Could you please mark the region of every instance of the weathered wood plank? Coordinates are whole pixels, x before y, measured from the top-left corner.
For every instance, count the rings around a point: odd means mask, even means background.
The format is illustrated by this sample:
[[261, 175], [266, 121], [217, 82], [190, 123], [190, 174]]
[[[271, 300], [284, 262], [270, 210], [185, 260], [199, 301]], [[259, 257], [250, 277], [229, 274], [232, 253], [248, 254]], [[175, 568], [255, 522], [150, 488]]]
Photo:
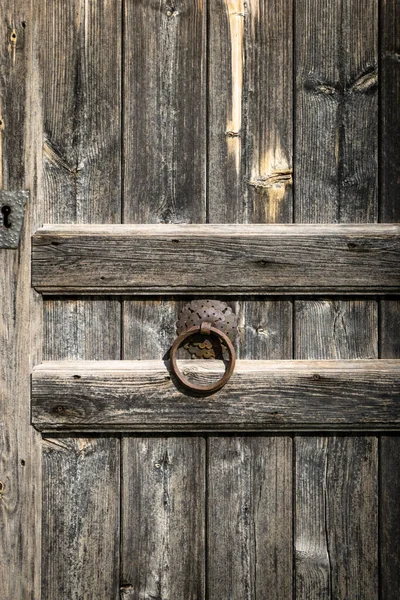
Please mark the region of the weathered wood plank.
[[209, 222], [282, 222], [291, 220], [292, 202], [292, 77], [292, 13], [290, 0], [252, 0], [246, 3], [241, 0], [219, 0], [209, 5], [209, 85], [212, 92], [209, 96], [209, 157], [208, 168]]
[[400, 152], [399, 148], [400, 126], [400, 54], [399, 50], [400, 26], [400, 8], [397, 0], [382, 0], [380, 11], [380, 109], [380, 221], [385, 222], [400, 222], [400, 204], [398, 200], [400, 193]]
[[377, 500], [378, 484], [378, 443], [376, 437], [296, 437], [296, 531], [295, 535], [296, 555], [296, 599], [318, 600], [351, 598], [374, 600], [378, 598]]
[[43, 442], [43, 530], [46, 534], [42, 548], [43, 563], [42, 568], [42, 600], [80, 600], [84, 598], [108, 598], [118, 600], [119, 578], [119, 497], [120, 465], [119, 460], [119, 439], [106, 437], [92, 438], [57, 437]]
[[399, 503], [400, 491], [400, 481], [399, 477], [400, 467], [400, 438], [396, 435], [382, 435], [380, 442], [380, 529], [380, 577], [381, 600], [397, 600], [400, 578], [400, 557], [398, 544], [400, 533], [400, 507]]
[[[40, 79], [42, 128], [38, 135], [43, 145], [38, 175], [45, 206], [40, 222], [61, 223], [119, 223], [121, 219], [121, 30], [122, 0], [91, 2], [80, 0], [68, 2], [45, 0], [37, 8], [37, 68]], [[119, 471], [119, 439], [107, 438], [63, 439], [61, 450], [58, 446], [60, 439], [47, 440], [44, 446], [46, 470], [43, 485], [45, 493], [43, 528], [43, 598], [119, 598]], [[82, 298], [61, 300], [56, 298], [46, 299], [44, 305], [44, 355], [50, 359], [120, 359], [120, 302]]]
[[77, 226], [48, 226], [37, 231], [33, 239], [32, 284], [39, 292], [54, 293], [222, 293], [394, 293], [400, 289], [400, 225], [375, 225], [246, 225], [191, 225], [167, 226], [163, 225]]
[[122, 561], [121, 582], [124, 599], [153, 598], [183, 598], [190, 600], [205, 600], [205, 555], [204, 551], [205, 515], [205, 440], [200, 437], [186, 438], [143, 438], [125, 437], [123, 455], [122, 518]]
[[[377, 450], [377, 439], [361, 437], [342, 438], [338, 437], [314, 437], [304, 438], [295, 436], [295, 448], [298, 470], [296, 492], [296, 593], [299, 600], [332, 600], [338, 598], [362, 598], [377, 600], [378, 556], [377, 513], [378, 509], [377, 486], [378, 475]], [[375, 360], [378, 348], [377, 327], [377, 303], [373, 300], [345, 300], [334, 301], [326, 299], [307, 302], [296, 302], [296, 358], [315, 360], [321, 359], [361, 359], [345, 361], [349, 364], [373, 364], [383, 362]], [[366, 391], [362, 403], [369, 402], [370, 394]], [[392, 427], [389, 420], [385, 428]]]
[[209, 464], [208, 468], [209, 494], [208, 501], [209, 509], [208, 536], [209, 574], [208, 587], [210, 600], [225, 598], [232, 600], [250, 600], [257, 597], [264, 597], [267, 589], [269, 600], [276, 600], [291, 597], [292, 585], [291, 579], [292, 565], [292, 472], [291, 439], [287, 437], [211, 437], [209, 447]]
[[[329, 427], [342, 429], [383, 428], [396, 429], [400, 423], [399, 385], [400, 365], [399, 361], [370, 360], [366, 361], [239, 361], [231, 380], [222, 390], [210, 397], [194, 397], [177, 389], [163, 361], [81, 361], [45, 363], [34, 370], [32, 381], [32, 398], [33, 424], [43, 430], [68, 428], [74, 430], [112, 429], [150, 431], [190, 429], [194, 430], [281, 429]], [[210, 374], [215, 376], [223, 373], [213, 361], [189, 361], [181, 361], [180, 366], [196, 381], [203, 384], [209, 380]]]
[[[211, 223], [274, 223], [291, 221], [292, 209], [292, 34], [292, 11], [289, 0], [255, 1], [218, 0], [209, 4], [209, 42], [208, 185], [208, 218]], [[208, 445], [210, 498], [209, 509], [210, 516], [208, 557], [210, 598], [248, 599], [261, 596], [288, 598], [291, 585], [291, 557], [290, 484], [284, 489], [291, 471], [290, 438], [249, 439], [245, 438], [211, 438]], [[264, 298], [235, 301], [234, 309], [239, 318], [238, 357], [246, 359], [283, 359], [292, 357], [292, 313], [290, 300]], [[253, 506], [247, 507], [247, 498], [252, 498]], [[286, 517], [283, 525], [279, 518], [284, 512]], [[238, 452], [229, 452], [234, 446]], [[280, 476], [275, 478], [278, 467]], [[226, 269], [231, 272], [231, 263]]]
[[[299, 0], [296, 4], [296, 68], [297, 76], [295, 161], [296, 169], [295, 222], [371, 222], [377, 219], [377, 140], [378, 106], [377, 99], [378, 1], [356, 2], [344, 0], [330, 4], [328, 8], [317, 0]], [[306, 542], [307, 549], [296, 569], [296, 600], [328, 600], [350, 598], [377, 600], [377, 553], [376, 518], [377, 501], [375, 489], [377, 480], [376, 443], [365, 438], [314, 438], [295, 438], [295, 452], [300, 473], [306, 470], [296, 509], [296, 530], [302, 534], [296, 543], [297, 551], [302, 551], [301, 543]], [[364, 308], [358, 301], [335, 302], [316, 299], [308, 304], [295, 302], [295, 359], [341, 358], [377, 358], [377, 307], [375, 301], [369, 301]], [[340, 495], [340, 501], [325, 493], [331, 477]], [[324, 447], [328, 448], [328, 463], [324, 457]], [[364, 480], [360, 483], [358, 477], [363, 468]], [[364, 503], [363, 490], [370, 495]]]
[[238, 302], [239, 307], [236, 311], [239, 321], [239, 333], [237, 343], [237, 358], [260, 360], [283, 360], [292, 358], [293, 343], [292, 338], [292, 303], [288, 300], [283, 300], [279, 298], [271, 300], [260, 297]]
[[296, 56], [297, 78], [296, 119], [296, 222], [355, 222], [374, 221], [377, 216], [377, 148], [378, 133], [377, 72], [378, 4], [377, 0], [362, 2], [343, 0], [330, 5], [328, 11], [319, 1], [301, 0], [296, 6]]
[[74, 299], [66, 298], [61, 299], [52, 298], [46, 302], [46, 317], [44, 325], [44, 341], [43, 356], [44, 360], [111, 360], [120, 358], [120, 303], [116, 301], [110, 301], [93, 297], [89, 300], [85, 298]]
[[141, 0], [137, 2], [124, 2], [124, 160], [124, 222], [191, 222], [194, 214], [205, 214], [206, 106], [205, 72], [206, 68], [206, 17], [207, 3], [202, 0], [177, 0], [171, 5], [152, 0]]
[[36, 119], [32, 109], [39, 101], [36, 84], [37, 78], [33, 68], [32, 53], [33, 12], [31, 2], [23, 0], [11, 2], [1, 0], [0, 8], [0, 188], [11, 191], [30, 190], [30, 197], [25, 211], [24, 224], [19, 249], [0, 249], [0, 504], [0, 569], [1, 595], [16, 600], [36, 600], [40, 599], [41, 491], [41, 437], [30, 425], [30, 392], [29, 375], [32, 366], [41, 360], [41, 302], [36, 293], [30, 289], [30, 234], [42, 221], [38, 216], [40, 202], [37, 198], [36, 176], [34, 164], [39, 149], [35, 133]]
[[[400, 22], [400, 5], [394, 0], [384, 0], [381, 4], [380, 22], [381, 60], [380, 68], [381, 72], [380, 93], [381, 102], [380, 139], [380, 217], [383, 222], [400, 222], [400, 205], [399, 201], [400, 185], [400, 150], [399, 146], [400, 124], [400, 56], [399, 50]], [[381, 600], [395, 600], [400, 586], [400, 556], [398, 550], [399, 539], [400, 507], [398, 500], [400, 493], [400, 483], [398, 475], [400, 467], [400, 438], [396, 436], [382, 436], [380, 448], [380, 538]], [[400, 358], [400, 298], [385, 299], [380, 302], [380, 357], [385, 358]]]
[[[153, 1], [124, 2], [124, 109], [123, 162], [124, 184], [123, 223], [206, 222], [206, 32], [207, 2], [182, 0], [167, 5]], [[204, 440], [186, 438], [151, 440], [123, 438], [124, 500], [122, 551], [122, 598], [184, 598], [200, 600], [204, 597], [204, 481], [205, 461]], [[168, 350], [176, 334], [175, 329], [180, 303], [170, 297], [128, 300], [123, 302], [123, 324], [122, 357], [126, 359], [161, 359]], [[171, 290], [168, 284], [165, 291], [170, 295]]]
[[297, 359], [319, 360], [374, 359], [378, 357], [378, 309], [376, 300], [351, 299], [347, 300], [318, 299], [314, 300], [296, 301], [296, 339], [295, 350]]

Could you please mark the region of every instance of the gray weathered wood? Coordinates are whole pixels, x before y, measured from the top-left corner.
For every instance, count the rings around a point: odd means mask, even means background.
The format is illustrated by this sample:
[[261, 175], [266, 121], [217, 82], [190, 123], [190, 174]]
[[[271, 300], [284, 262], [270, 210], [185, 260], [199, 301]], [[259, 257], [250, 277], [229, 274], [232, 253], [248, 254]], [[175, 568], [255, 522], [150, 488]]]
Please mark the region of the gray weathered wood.
[[296, 60], [297, 82], [296, 111], [296, 188], [295, 192], [296, 222], [353, 222], [375, 221], [377, 214], [377, 127], [378, 123], [377, 82], [377, 47], [378, 29], [377, 0], [369, 0], [365, 3], [342, 0], [329, 5], [329, 10], [317, 0], [300, 0], [296, 6]]
[[[38, 5], [35, 16], [37, 33], [36, 44], [38, 56], [36, 67], [39, 76], [41, 93], [40, 107], [41, 129], [37, 134], [43, 145], [38, 163], [40, 192], [43, 196], [45, 207], [40, 217], [42, 223], [119, 223], [121, 219], [121, 110], [119, 106], [121, 94], [121, 0], [90, 3], [79, 0], [68, 2], [46, 0]], [[42, 547], [43, 551], [42, 592], [45, 599], [119, 598], [119, 439], [106, 438], [63, 439], [48, 440], [44, 443], [45, 463]], [[65, 299], [49, 298], [44, 302], [44, 355], [50, 359], [120, 359], [120, 302], [93, 298]]]
[[206, 87], [205, 83], [206, 63], [206, 19], [207, 3], [202, 0], [176, 0], [173, 4], [163, 3], [153, 0], [141, 0], [136, 2], [124, 2], [124, 96], [123, 111], [124, 115], [123, 158], [124, 182], [124, 222], [163, 223], [192, 221], [194, 214], [205, 213], [205, 197]]
[[232, 600], [250, 600], [267, 595], [270, 600], [286, 599], [291, 597], [292, 585], [291, 579], [292, 565], [292, 440], [288, 437], [251, 437], [210, 437], [208, 475], [209, 489], [208, 504], [209, 596], [210, 600], [225, 598]]
[[[124, 114], [123, 157], [124, 186], [123, 223], [206, 222], [206, 26], [207, 2], [178, 0], [172, 4], [143, 1], [124, 3]], [[124, 484], [123, 488], [122, 577], [121, 598], [184, 598], [200, 600], [204, 597], [204, 524], [205, 498], [204, 483], [205, 461], [204, 440], [186, 438], [145, 440], [122, 437]], [[126, 359], [162, 359], [176, 335], [175, 328], [180, 303], [170, 298], [145, 298], [123, 301], [123, 322], [122, 357]]]
[[399, 547], [400, 507], [399, 503], [400, 489], [400, 480], [399, 476], [400, 466], [400, 439], [398, 435], [382, 435], [380, 443], [380, 511], [380, 548], [381, 600], [397, 600], [400, 578], [400, 560]]
[[13, 2], [0, 1], [0, 36], [1, 40], [0, 61], [0, 188], [11, 191], [30, 189], [29, 204], [25, 211], [24, 224], [19, 249], [0, 249], [0, 521], [0, 583], [2, 597], [17, 600], [40, 600], [41, 495], [41, 437], [30, 425], [30, 394], [29, 375], [31, 366], [41, 361], [41, 303], [36, 294], [30, 290], [30, 234], [42, 222], [39, 218], [34, 158], [38, 149], [37, 139], [35, 134], [36, 120], [32, 108], [39, 100], [32, 60], [33, 13], [31, 3], [23, 0]]
[[222, 293], [360, 293], [394, 293], [400, 289], [400, 226], [396, 225], [207, 225], [179, 225], [61, 226], [42, 227], [35, 235], [32, 262], [32, 284], [39, 292], [54, 293]]
[[[296, 60], [297, 84], [295, 136], [295, 221], [308, 223], [351, 222], [373, 222], [377, 216], [377, 130], [378, 116], [377, 91], [378, 1], [372, 0], [363, 3], [343, 0], [325, 5], [317, 0], [299, 0], [296, 4]], [[295, 438], [294, 449], [301, 472], [306, 470], [302, 491], [296, 493], [296, 531], [302, 534], [296, 544], [296, 551], [301, 551], [300, 540], [305, 541], [307, 550], [296, 567], [296, 600], [342, 600], [349, 598], [376, 600], [378, 592], [376, 582], [378, 569], [377, 552], [376, 520], [377, 500], [375, 491], [377, 478], [376, 442], [362, 438], [312, 438]], [[372, 299], [363, 308], [358, 300], [345, 302], [316, 299], [309, 304], [295, 302], [295, 358], [302, 359], [338, 358], [377, 358], [377, 305]], [[334, 474], [332, 485], [339, 489], [340, 503], [323, 491], [329, 481], [329, 470]], [[329, 463], [324, 460], [324, 447], [328, 447]], [[361, 465], [364, 469], [362, 482], [358, 479]], [[363, 488], [369, 494], [364, 504], [362, 493]]]
[[57, 437], [43, 442], [43, 519], [44, 543], [42, 549], [42, 600], [80, 600], [84, 598], [108, 598], [118, 600], [119, 576], [119, 486], [120, 482], [119, 439], [106, 437], [92, 438]]
[[347, 300], [336, 300], [327, 297], [326, 299], [304, 300], [296, 301], [296, 342], [295, 346], [296, 358], [306, 360], [376, 359], [378, 355], [378, 308], [376, 300], [353, 299]]
[[209, 95], [209, 159], [208, 168], [209, 216], [210, 222], [267, 222], [272, 223], [290, 221], [292, 208], [292, 53], [292, 12], [289, 0], [252, 0], [248, 3], [241, 0], [219, 0], [209, 5], [209, 86], [212, 91]]
[[385, 222], [400, 222], [400, 159], [399, 141], [400, 133], [400, 50], [399, 46], [400, 30], [400, 10], [399, 3], [395, 0], [382, 0], [380, 11], [380, 108], [380, 216], [380, 221]]
[[378, 490], [378, 443], [376, 437], [298, 437], [296, 439], [296, 493], [295, 497], [296, 525], [295, 539], [296, 553], [296, 599], [319, 600], [333, 600], [349, 598], [374, 600], [378, 598], [377, 494]]
[[[210, 223], [275, 223], [291, 221], [292, 205], [292, 10], [289, 0], [258, 1], [219, 0], [209, 4], [209, 76], [208, 215]], [[291, 439], [271, 437], [251, 440], [244, 438], [211, 438], [208, 445], [210, 498], [209, 503], [209, 598], [246, 598], [264, 597], [267, 591], [269, 598], [288, 598], [291, 585], [291, 554], [290, 485], [291, 461]], [[239, 317], [238, 356], [244, 359], [283, 359], [292, 357], [292, 307], [290, 301], [262, 297], [236, 301], [234, 308]], [[253, 506], [246, 506], [247, 498], [252, 498]], [[284, 525], [278, 518], [285, 512]], [[279, 478], [275, 477], [275, 469], [279, 469]], [[235, 447], [237, 452], [228, 450]]]
[[[400, 149], [399, 145], [400, 125], [400, 54], [399, 50], [400, 22], [400, 6], [396, 0], [385, 0], [381, 3], [380, 24], [381, 52], [380, 75], [381, 110], [380, 115], [380, 142], [380, 219], [384, 222], [400, 222], [400, 205], [399, 201], [400, 185]], [[400, 493], [400, 482], [398, 474], [400, 467], [400, 438], [396, 436], [382, 436], [380, 450], [381, 477], [380, 482], [380, 550], [381, 582], [381, 600], [395, 600], [400, 586], [400, 557], [398, 549], [399, 541], [400, 505], [398, 501]], [[380, 357], [385, 358], [400, 358], [400, 298], [385, 299], [380, 302]]]
[[[232, 379], [221, 391], [209, 397], [195, 397], [177, 390], [163, 361], [66, 361], [45, 363], [34, 370], [32, 380], [32, 415], [35, 426], [41, 429], [111, 430], [168, 431], [186, 429], [194, 430], [281, 429], [306, 428], [371, 429], [380, 428], [397, 429], [400, 424], [399, 383], [400, 365], [398, 361], [369, 360], [365, 361], [238, 361]], [[180, 367], [198, 382], [205, 383], [211, 375], [221, 375], [224, 369], [211, 361], [189, 361], [180, 362]]]
[[122, 597], [134, 600], [141, 598], [180, 598], [190, 600], [205, 600], [205, 550], [204, 545], [205, 517], [205, 440], [200, 437], [186, 438], [145, 438], [125, 437], [123, 453], [122, 518], [122, 560], [121, 583]]

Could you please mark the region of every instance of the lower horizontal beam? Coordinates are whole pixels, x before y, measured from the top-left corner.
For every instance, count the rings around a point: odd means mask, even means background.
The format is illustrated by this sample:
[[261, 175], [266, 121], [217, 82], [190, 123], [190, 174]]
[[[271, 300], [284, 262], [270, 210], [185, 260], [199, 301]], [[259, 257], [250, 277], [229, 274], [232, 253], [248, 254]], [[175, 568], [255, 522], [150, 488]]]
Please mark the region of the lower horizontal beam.
[[391, 224], [281, 225], [183, 225], [52, 225], [39, 229], [33, 237], [32, 252], [32, 284], [38, 292], [49, 294], [234, 294], [391, 294], [400, 292], [400, 226]]
[[[400, 429], [400, 360], [360, 360], [356, 361], [238, 361], [233, 377], [222, 390], [208, 397], [196, 397], [178, 387], [163, 361], [85, 361], [44, 363], [35, 369], [32, 376], [32, 413], [33, 425], [40, 430], [169, 432], [188, 431], [326, 430]], [[201, 384], [221, 375], [223, 368], [219, 361], [179, 361], [180, 366], [188, 377]]]

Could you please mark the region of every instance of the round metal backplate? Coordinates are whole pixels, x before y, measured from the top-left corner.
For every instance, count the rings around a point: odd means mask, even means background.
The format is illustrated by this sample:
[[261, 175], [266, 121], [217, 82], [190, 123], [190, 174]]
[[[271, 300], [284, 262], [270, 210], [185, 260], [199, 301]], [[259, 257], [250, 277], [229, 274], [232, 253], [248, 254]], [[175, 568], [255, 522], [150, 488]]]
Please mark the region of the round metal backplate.
[[[176, 325], [178, 335], [190, 328], [196, 325], [200, 325], [205, 322], [209, 323], [214, 327], [222, 331], [228, 336], [231, 341], [234, 341], [237, 333], [237, 318], [230, 307], [226, 303], [216, 300], [205, 299], [192, 301], [183, 307]], [[191, 354], [192, 358], [222, 358], [223, 354], [226, 349], [224, 345], [217, 339], [213, 336], [194, 335], [182, 346]]]

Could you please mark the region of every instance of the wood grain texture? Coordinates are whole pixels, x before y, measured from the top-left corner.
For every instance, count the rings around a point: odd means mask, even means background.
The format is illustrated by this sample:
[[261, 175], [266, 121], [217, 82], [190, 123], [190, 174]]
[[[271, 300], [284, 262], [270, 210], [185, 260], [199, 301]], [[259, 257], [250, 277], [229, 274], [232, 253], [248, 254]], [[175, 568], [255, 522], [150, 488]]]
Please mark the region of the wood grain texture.
[[270, 223], [290, 221], [292, 208], [292, 52], [292, 14], [290, 2], [283, 0], [265, 1], [219, 0], [209, 5], [209, 157], [208, 168], [209, 214], [210, 222], [266, 222]]
[[122, 549], [122, 597], [134, 600], [149, 598], [183, 598], [190, 600], [205, 600], [205, 558], [204, 549], [205, 501], [205, 440], [200, 437], [186, 438], [145, 438], [125, 437], [123, 458], [122, 524], [123, 528]]
[[296, 56], [297, 78], [296, 113], [296, 222], [355, 222], [374, 221], [377, 216], [377, 146], [378, 106], [377, 99], [378, 27], [377, 0], [360, 1], [342, 0], [330, 5], [328, 11], [319, 1], [301, 0], [296, 5]]
[[400, 8], [397, 0], [383, 0], [380, 9], [380, 119], [380, 221], [385, 222], [400, 222], [400, 204], [398, 200], [400, 192], [400, 150], [399, 146], [400, 128], [400, 49], [399, 45], [400, 31]]
[[377, 569], [378, 553], [377, 539], [378, 447], [377, 438], [372, 436], [354, 437], [296, 437], [296, 530], [295, 534], [296, 556], [296, 598], [312, 600], [350, 599], [378, 599], [378, 573]]
[[[292, 215], [292, 32], [292, 9], [288, 0], [259, 1], [219, 0], [209, 4], [208, 190], [208, 218], [211, 223], [269, 223], [290, 222]], [[209, 598], [253, 598], [257, 597], [288, 598], [291, 581], [291, 532], [290, 507], [291, 439], [270, 437], [251, 440], [244, 438], [211, 438], [208, 443], [210, 496], [209, 501]], [[238, 357], [245, 359], [284, 359], [292, 357], [292, 306], [289, 300], [258, 297], [236, 300], [234, 309], [239, 318]], [[224, 270], [232, 277], [232, 261]], [[240, 275], [243, 279], [247, 266]], [[287, 517], [282, 525], [281, 516]], [[280, 470], [277, 478], [275, 468]]]
[[118, 600], [119, 578], [119, 488], [120, 482], [119, 439], [106, 437], [90, 438], [57, 437], [43, 442], [43, 529], [45, 536], [43, 545], [42, 586], [42, 600], [80, 600], [84, 598], [108, 598]]
[[205, 110], [206, 28], [207, 2], [199, 1], [178, 0], [172, 4], [141, 0], [137, 2], [124, 2], [124, 109], [124, 151], [123, 160], [124, 182], [124, 222], [152, 223], [193, 222], [193, 215], [205, 214], [205, 170], [206, 114]]
[[398, 500], [400, 492], [399, 470], [400, 466], [400, 438], [396, 435], [382, 435], [380, 442], [380, 540], [380, 582], [380, 600], [397, 600], [400, 578], [400, 557], [398, 544], [400, 533], [400, 509]]
[[260, 360], [283, 360], [292, 358], [293, 341], [292, 336], [292, 302], [278, 298], [274, 299], [258, 297], [235, 303], [239, 322], [237, 346], [237, 358]]
[[[383, 222], [400, 222], [400, 206], [399, 202], [400, 180], [399, 164], [400, 156], [399, 138], [400, 128], [400, 65], [399, 28], [400, 8], [398, 3], [392, 0], [385, 0], [381, 3], [380, 24], [381, 56], [380, 109], [380, 217]], [[399, 474], [400, 464], [400, 439], [396, 436], [382, 436], [380, 447], [380, 538], [381, 600], [395, 600], [397, 591], [400, 587], [400, 558], [398, 550], [400, 535], [399, 527], [400, 519], [399, 497], [400, 491]], [[400, 298], [384, 299], [380, 302], [380, 357], [400, 359]]]
[[378, 306], [376, 300], [355, 299], [345, 300], [328, 299], [302, 300], [296, 301], [296, 339], [295, 346], [296, 358], [300, 359], [319, 360], [374, 359], [378, 357]]
[[1, 593], [4, 597], [19, 600], [39, 600], [40, 596], [41, 488], [41, 451], [40, 436], [30, 425], [30, 386], [29, 377], [31, 366], [41, 361], [41, 302], [30, 288], [30, 234], [42, 221], [38, 218], [39, 206], [36, 193], [34, 159], [37, 155], [37, 141], [35, 135], [36, 120], [33, 108], [37, 100], [32, 61], [32, 43], [33, 19], [31, 3], [24, 0], [14, 2], [0, 1], [0, 188], [11, 191], [30, 190], [29, 202], [25, 211], [24, 224], [19, 249], [0, 249], [0, 505], [0, 571]]
[[[378, 105], [377, 101], [378, 27], [378, 0], [359, 1], [343, 0], [330, 4], [328, 9], [316, 0], [300, 0], [296, 5], [296, 60], [297, 82], [295, 138], [295, 222], [318, 223], [340, 222], [345, 223], [374, 222], [377, 218], [377, 143]], [[377, 478], [376, 441], [368, 438], [305, 438], [296, 437], [294, 445], [299, 472], [308, 469], [303, 484], [304, 494], [297, 492], [296, 529], [304, 539], [307, 551], [296, 566], [296, 600], [360, 598], [375, 600], [377, 596], [377, 548], [376, 523], [377, 500], [375, 490]], [[373, 299], [363, 307], [358, 300], [338, 301], [315, 299], [309, 304], [295, 302], [295, 357], [299, 359], [343, 358], [377, 358], [377, 306]], [[327, 469], [335, 473], [335, 485], [342, 495], [338, 501], [324, 493], [330, 478]], [[363, 481], [359, 481], [360, 464], [364, 466]], [[324, 460], [325, 446], [328, 450], [329, 461]], [[370, 494], [364, 503], [363, 488]], [[296, 551], [303, 550], [296, 541]]]
[[168, 226], [163, 225], [77, 226], [60, 226], [41, 228], [33, 238], [32, 284], [39, 291], [49, 293], [105, 293], [227, 293], [366, 293], [394, 293], [400, 289], [400, 226], [396, 225], [246, 225], [192, 225]]
[[[399, 188], [398, 161], [400, 152], [398, 144], [399, 118], [400, 78], [398, 46], [398, 5], [394, 2], [386, 1], [382, 3], [381, 24], [381, 68], [382, 72], [381, 91], [381, 220], [390, 222], [399, 221], [399, 212], [398, 193]], [[397, 499], [400, 493], [398, 473], [400, 466], [400, 439], [396, 436], [382, 436], [380, 450], [381, 472], [380, 508], [381, 574], [381, 599], [394, 600], [400, 584], [400, 560], [398, 550], [400, 512]], [[400, 299], [385, 300], [380, 303], [381, 312], [380, 345], [382, 358], [400, 358]]]
[[120, 355], [120, 303], [116, 301], [110, 301], [94, 297], [89, 300], [85, 298], [63, 299], [53, 298], [47, 301], [46, 310], [46, 319], [44, 325], [44, 360], [108, 360], [117, 359]]
[[208, 584], [210, 600], [225, 598], [232, 600], [248, 600], [265, 597], [266, 589], [270, 600], [291, 598], [292, 584], [292, 473], [291, 439], [287, 437], [211, 437], [209, 445], [209, 463], [208, 470], [209, 494], [208, 549], [209, 579]]
[[[39, 185], [45, 208], [40, 220], [52, 223], [119, 223], [121, 219], [121, 32], [122, 0], [90, 3], [80, 0], [67, 3], [58, 0], [41, 2], [36, 11], [37, 68], [41, 95], [40, 108], [41, 130], [37, 133], [43, 145], [38, 168]], [[61, 449], [57, 438], [44, 443], [45, 475], [43, 482], [44, 493], [42, 594], [45, 599], [97, 597], [119, 598], [119, 440], [111, 437], [63, 440]], [[120, 302], [102, 299], [80, 298], [46, 299], [44, 306], [44, 355], [51, 359], [120, 359]]]
[[[124, 30], [124, 89], [123, 112], [124, 119], [123, 154], [124, 194], [123, 223], [155, 223], [206, 222], [206, 31], [207, 3], [201, 0], [191, 2], [184, 0], [166, 4], [152, 1], [124, 2], [123, 26]], [[200, 600], [204, 597], [204, 499], [205, 441], [198, 438], [140, 439], [124, 437], [122, 441], [124, 482], [124, 505], [122, 551], [122, 598], [184, 598]], [[123, 322], [122, 357], [126, 359], [149, 359], [162, 358], [168, 350], [175, 336], [175, 324], [181, 304], [171, 297], [171, 287], [167, 285], [165, 291], [169, 298], [143, 298], [123, 301]]]
[[[399, 384], [400, 365], [398, 361], [369, 360], [365, 361], [238, 361], [232, 379], [223, 389], [209, 397], [196, 397], [176, 388], [166, 365], [161, 361], [66, 361], [45, 363], [34, 370], [32, 381], [32, 415], [35, 426], [41, 429], [111, 430], [168, 431], [186, 429], [193, 430], [282, 429], [331, 427], [344, 429], [381, 428], [398, 428], [400, 421], [399, 398]], [[222, 375], [223, 367], [219, 368], [216, 361], [189, 361], [180, 361], [180, 367], [195, 381], [204, 385], [212, 375]]]
[[[296, 595], [299, 600], [319, 600], [343, 598], [376, 599], [378, 592], [378, 542], [377, 523], [378, 501], [377, 495], [378, 465], [377, 459], [378, 445], [377, 438], [359, 437], [305, 437], [295, 436], [295, 446], [297, 467], [296, 504]], [[303, 359], [356, 359], [355, 364], [384, 363], [376, 359], [378, 350], [377, 325], [378, 315], [376, 301], [354, 300], [343, 301], [317, 300], [310, 302], [296, 302], [296, 330], [295, 357]], [[369, 402], [370, 395], [367, 391], [363, 396], [362, 404]], [[390, 419], [384, 428], [391, 428]], [[395, 369], [400, 365], [394, 361]], [[376, 380], [382, 380], [378, 374]]]

